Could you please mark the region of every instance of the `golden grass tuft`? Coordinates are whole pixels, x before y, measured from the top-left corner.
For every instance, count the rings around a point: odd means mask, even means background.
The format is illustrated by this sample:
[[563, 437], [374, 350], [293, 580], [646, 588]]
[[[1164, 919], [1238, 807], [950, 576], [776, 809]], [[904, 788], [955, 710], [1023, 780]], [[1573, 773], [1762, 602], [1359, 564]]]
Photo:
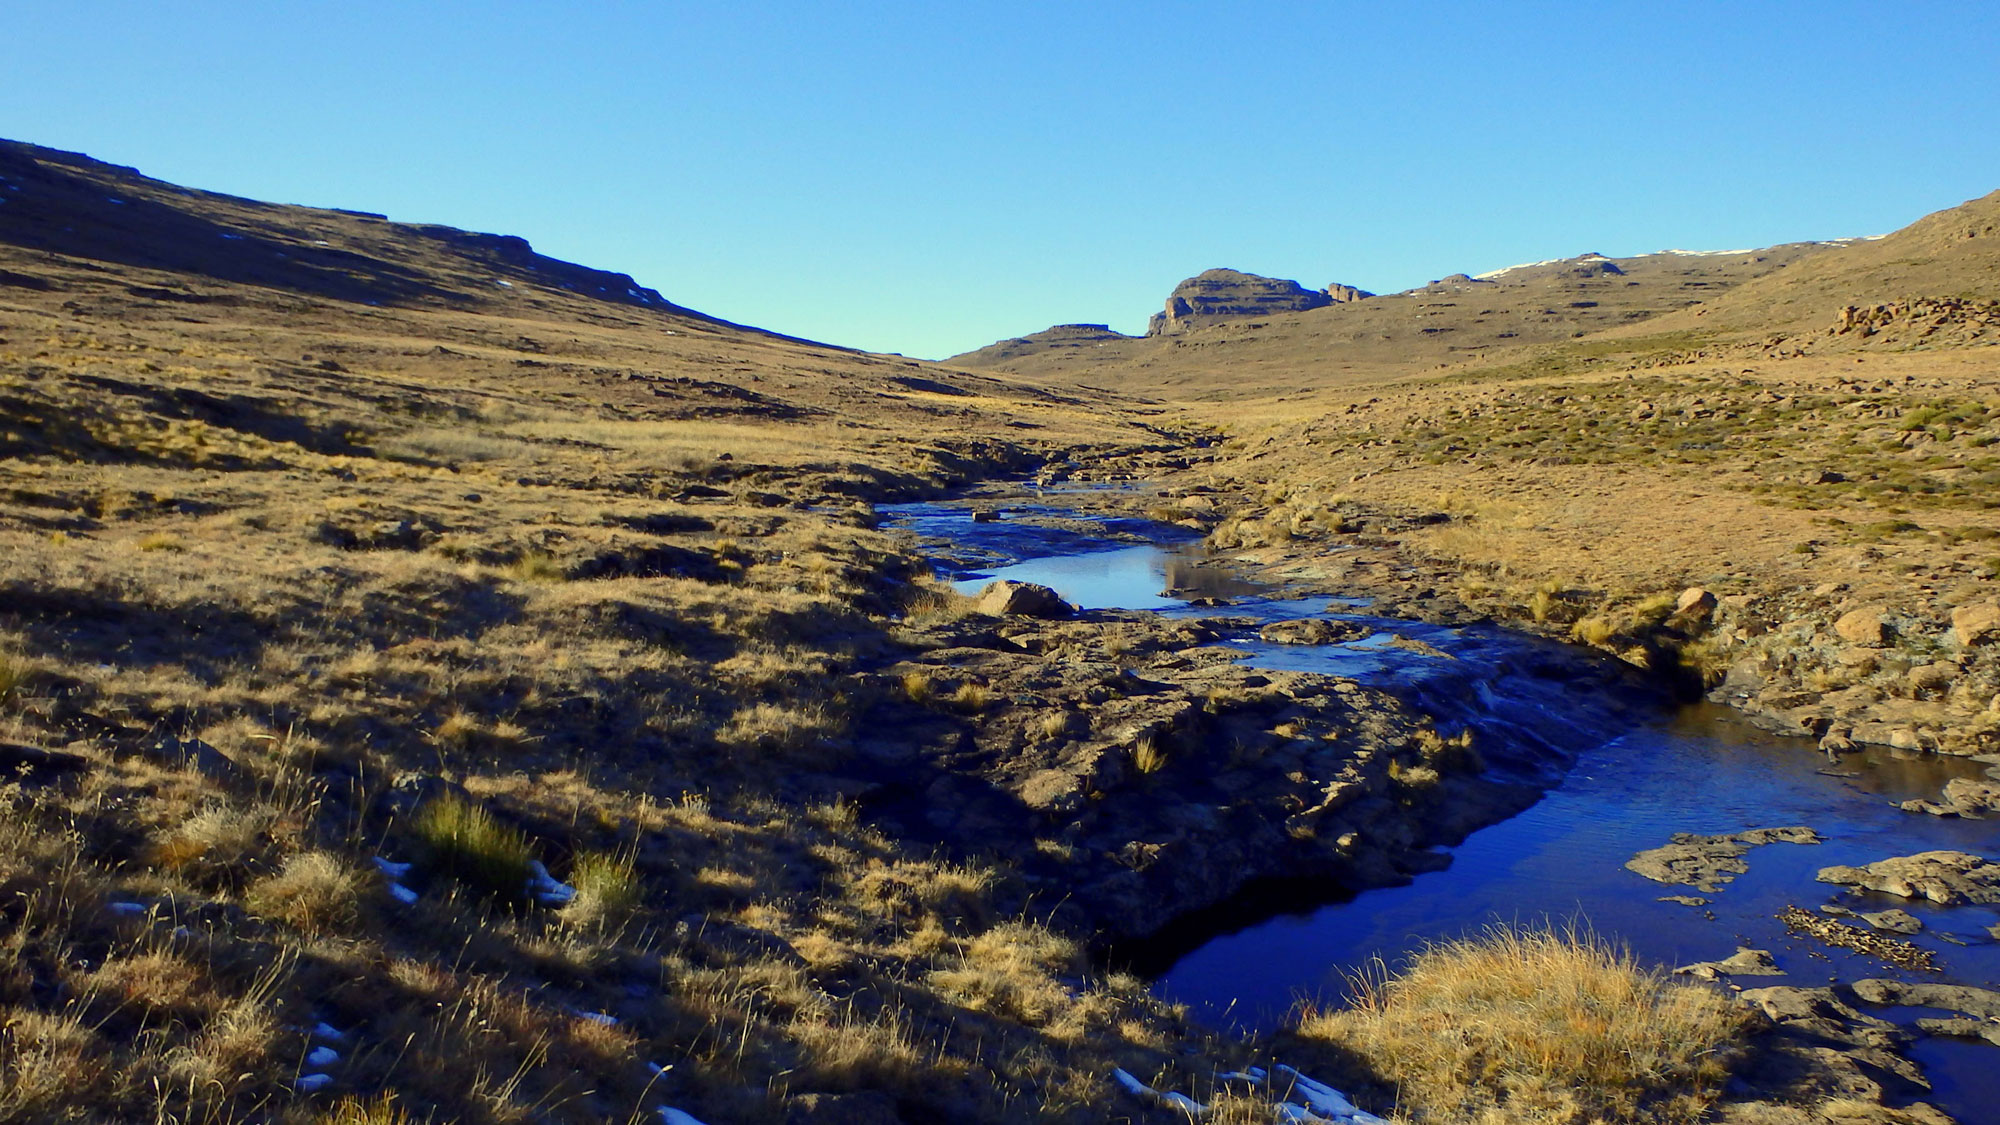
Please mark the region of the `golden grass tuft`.
[[1140, 738], [1133, 744], [1131, 752], [1134, 769], [1143, 775], [1152, 775], [1165, 767], [1169, 759], [1168, 751], [1162, 742], [1153, 736], [1148, 735]]
[[1479, 937], [1435, 945], [1416, 956], [1406, 970], [1392, 977], [1382, 969], [1355, 979], [1348, 1009], [1307, 1014], [1296, 1029], [1301, 1037], [1335, 1043], [1398, 1087], [1400, 1103], [1419, 1121], [1504, 1120], [1531, 1125], [1666, 1125], [1700, 1120], [1718, 1093], [1746, 1027], [1744, 1013], [1722, 994], [1704, 985], [1678, 982], [1641, 966], [1629, 952], [1573, 929], [1495, 927]]
[[371, 1099], [363, 1099], [350, 1096], [343, 1098], [316, 1118], [317, 1125], [410, 1125], [412, 1119], [397, 1103], [392, 1094], [385, 1093]]
[[251, 911], [309, 934], [338, 932], [352, 926], [358, 919], [360, 883], [355, 871], [339, 857], [323, 851], [310, 851], [288, 856], [279, 872], [249, 886], [245, 897]]
[[10, 703], [18, 696], [23, 695], [37, 674], [37, 666], [32, 662], [16, 655], [0, 653], [0, 704]]

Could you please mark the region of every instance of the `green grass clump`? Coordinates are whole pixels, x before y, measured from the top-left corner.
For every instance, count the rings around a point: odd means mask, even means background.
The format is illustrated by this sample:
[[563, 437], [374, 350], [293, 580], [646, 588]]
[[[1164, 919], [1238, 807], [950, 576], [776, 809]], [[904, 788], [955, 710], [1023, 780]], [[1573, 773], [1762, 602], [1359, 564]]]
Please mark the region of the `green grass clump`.
[[571, 866], [569, 882], [575, 889], [575, 897], [563, 908], [562, 915], [565, 921], [578, 926], [613, 924], [623, 919], [640, 903], [640, 889], [632, 855], [587, 851], [577, 855]]
[[431, 869], [491, 898], [522, 899], [529, 878], [531, 854], [526, 838], [516, 829], [499, 823], [487, 809], [454, 796], [432, 800], [419, 811], [413, 827]]

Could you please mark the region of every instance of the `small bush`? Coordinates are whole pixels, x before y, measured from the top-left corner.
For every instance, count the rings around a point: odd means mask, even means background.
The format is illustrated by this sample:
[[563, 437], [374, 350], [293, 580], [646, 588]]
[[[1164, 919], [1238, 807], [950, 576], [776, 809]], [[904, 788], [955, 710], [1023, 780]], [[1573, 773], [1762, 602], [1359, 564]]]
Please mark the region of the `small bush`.
[[504, 574], [515, 581], [534, 583], [553, 583], [563, 581], [567, 576], [567, 572], [560, 562], [547, 552], [530, 550], [522, 553], [502, 570]]
[[1505, 1120], [1526, 1125], [1582, 1125], [1587, 1122], [1660, 1125], [1698, 1121], [1719, 1092], [1746, 1017], [1727, 997], [1705, 986], [1676, 982], [1640, 966], [1631, 955], [1587, 934], [1501, 927], [1481, 937], [1431, 946], [1394, 978], [1381, 971], [1355, 980], [1351, 1008], [1303, 1017], [1298, 1034], [1335, 1043], [1398, 1087], [1400, 1103], [1420, 1120]]
[[514, 899], [523, 897], [530, 874], [531, 853], [526, 838], [517, 830], [498, 822], [488, 810], [453, 796], [431, 801], [419, 811], [413, 827], [431, 869], [491, 898]]

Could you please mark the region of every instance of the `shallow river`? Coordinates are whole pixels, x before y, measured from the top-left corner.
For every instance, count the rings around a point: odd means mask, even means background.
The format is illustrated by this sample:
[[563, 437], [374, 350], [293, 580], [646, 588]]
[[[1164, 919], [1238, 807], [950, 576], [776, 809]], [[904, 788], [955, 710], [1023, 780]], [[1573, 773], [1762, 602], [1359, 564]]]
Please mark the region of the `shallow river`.
[[[1476, 932], [1493, 922], [1576, 924], [1628, 946], [1641, 958], [1668, 967], [1728, 957], [1739, 945], [1771, 951], [1787, 976], [1739, 979], [1743, 988], [1915, 975], [1789, 934], [1775, 916], [1788, 905], [1908, 910], [1925, 924], [1913, 941], [1932, 952], [1943, 971], [1924, 978], [1991, 987], [2000, 984], [2000, 947], [1988, 934], [2000, 910], [1976, 906], [1945, 908], [1883, 896], [1848, 894], [1813, 879], [1819, 868], [1937, 849], [2000, 853], [2000, 822], [1936, 818], [1897, 810], [1896, 800], [1936, 797], [1949, 777], [1978, 775], [1981, 764], [1874, 748], [1830, 762], [1807, 741], [1763, 734], [1725, 708], [1702, 704], [1602, 731], [1540, 802], [1513, 818], [1479, 831], [1451, 851], [1451, 866], [1401, 887], [1369, 890], [1341, 901], [1305, 901], [1212, 912], [1132, 955], [1160, 995], [1185, 1003], [1209, 1023], [1253, 1029], [1272, 1028], [1299, 1000], [1339, 1000], [1346, 977], [1380, 959], [1393, 966], [1425, 943]], [[925, 504], [890, 509], [899, 524], [939, 545], [940, 571], [968, 593], [999, 577], [1044, 583], [1082, 607], [1248, 615], [1264, 620], [1323, 615], [1383, 624], [1465, 659], [1490, 659], [1507, 648], [1546, 643], [1487, 629], [1464, 630], [1372, 618], [1342, 599], [1269, 600], [1221, 572], [1200, 568], [1182, 529], [1119, 519], [1097, 534], [1062, 519], [1062, 509], [1012, 506], [1003, 520], [975, 524], [965, 506]], [[1825, 838], [1820, 845], [1771, 844], [1748, 852], [1749, 871], [1714, 893], [1650, 882], [1622, 866], [1638, 850], [1665, 844], [1674, 832], [1717, 833], [1805, 824]], [[1435, 658], [1383, 646], [1381, 634], [1353, 645], [1284, 646], [1238, 641], [1252, 665], [1339, 674], [1382, 686], [1409, 686], [1437, 666]], [[2000, 1118], [2000, 1047], [1930, 1038], [1913, 1050], [1936, 1087], [1928, 1099], [1967, 1124]], [[1505, 680], [1463, 721], [1475, 728], [1545, 704], [1537, 698], [1508, 699]], [[1169, 589], [1239, 595], [1226, 609], [1195, 609]], [[1683, 893], [1712, 900], [1702, 907], [1660, 900]], [[1884, 1009], [1883, 1018], [1915, 1019], [1915, 1009]]]

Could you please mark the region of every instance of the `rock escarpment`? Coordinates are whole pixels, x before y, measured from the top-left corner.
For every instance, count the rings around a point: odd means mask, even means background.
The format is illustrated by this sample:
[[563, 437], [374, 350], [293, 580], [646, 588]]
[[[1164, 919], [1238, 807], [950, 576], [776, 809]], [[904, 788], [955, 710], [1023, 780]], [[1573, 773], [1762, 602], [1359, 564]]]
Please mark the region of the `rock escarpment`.
[[1321, 290], [1309, 290], [1295, 281], [1261, 276], [1231, 269], [1210, 269], [1178, 284], [1167, 299], [1164, 310], [1152, 316], [1146, 336], [1178, 335], [1208, 318], [1243, 317], [1313, 309], [1364, 299], [1374, 294], [1336, 282]]

